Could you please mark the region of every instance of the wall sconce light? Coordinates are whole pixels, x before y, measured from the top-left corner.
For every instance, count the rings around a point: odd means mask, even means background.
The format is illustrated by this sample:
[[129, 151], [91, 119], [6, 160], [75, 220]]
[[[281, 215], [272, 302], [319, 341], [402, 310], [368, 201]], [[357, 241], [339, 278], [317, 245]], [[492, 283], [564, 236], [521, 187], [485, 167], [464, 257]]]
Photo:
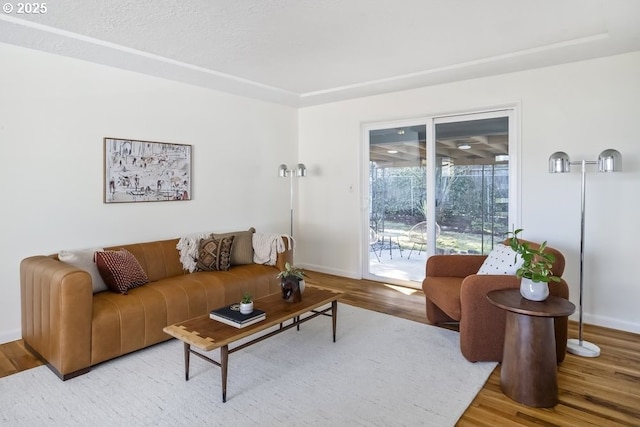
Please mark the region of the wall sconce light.
[[306, 166], [300, 162], [295, 168], [288, 169], [287, 164], [281, 164], [278, 169], [278, 173], [279, 177], [290, 177], [290, 236], [294, 237], [293, 236], [293, 229], [294, 207], [294, 200], [293, 177], [304, 177], [307, 175]]
[[593, 164], [598, 164], [598, 172], [618, 172], [622, 170], [622, 159], [621, 154], [616, 150], [612, 149], [608, 149], [599, 154], [598, 161], [590, 161], [584, 160], [571, 162], [569, 156], [564, 152], [556, 152], [551, 155], [549, 159], [549, 173], [565, 173], [570, 172], [570, 165], [581, 165], [582, 180], [581, 181], [581, 239], [580, 243], [579, 298], [579, 339], [569, 339], [567, 343], [567, 351], [578, 356], [591, 357], [597, 357], [600, 353], [600, 349], [597, 345], [583, 340], [583, 296], [584, 262], [585, 206], [586, 172], [586, 165]]

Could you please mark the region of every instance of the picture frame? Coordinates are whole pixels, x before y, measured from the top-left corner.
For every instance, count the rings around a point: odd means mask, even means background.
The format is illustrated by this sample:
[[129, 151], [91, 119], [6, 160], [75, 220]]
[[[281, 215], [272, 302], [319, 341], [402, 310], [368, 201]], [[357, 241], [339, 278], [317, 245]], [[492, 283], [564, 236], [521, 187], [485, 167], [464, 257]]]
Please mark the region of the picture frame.
[[104, 170], [103, 197], [104, 203], [126, 203], [168, 201], [186, 201], [191, 200], [192, 190], [192, 145], [104, 137]]

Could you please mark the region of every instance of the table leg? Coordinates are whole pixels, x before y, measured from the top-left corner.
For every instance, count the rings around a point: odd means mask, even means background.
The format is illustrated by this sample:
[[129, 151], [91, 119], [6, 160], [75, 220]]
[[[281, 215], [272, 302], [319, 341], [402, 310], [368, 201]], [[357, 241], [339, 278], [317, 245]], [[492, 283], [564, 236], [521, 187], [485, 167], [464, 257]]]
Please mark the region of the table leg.
[[189, 374], [190, 354], [190, 345], [185, 342], [184, 345], [184, 356], [185, 376], [185, 380], [188, 381], [189, 379]]
[[220, 356], [221, 360], [220, 363], [221, 371], [222, 393], [222, 401], [226, 403], [227, 385], [228, 359], [228, 345], [225, 345], [220, 348]]
[[[393, 239], [394, 236], [384, 236], [384, 234], [381, 238], [382, 245], [380, 251], [380, 255], [382, 255], [382, 251], [384, 247], [385, 241], [385, 237], [388, 237], [389, 243], [389, 251], [390, 259], [392, 259]], [[399, 237], [400, 236], [395, 236], [396, 238], [396, 244], [397, 244], [399, 248], [400, 256], [403, 257], [402, 252], [402, 248], [400, 244]]]
[[332, 312], [332, 328], [333, 342], [337, 341], [336, 340], [336, 336], [337, 316], [337, 301], [332, 301], [332, 308], [331, 306]]
[[506, 316], [505, 341], [501, 371], [501, 387], [503, 392], [515, 401], [534, 407], [552, 407], [556, 405], [558, 400], [557, 375], [557, 364], [554, 327], [553, 318], [530, 316], [507, 311]]

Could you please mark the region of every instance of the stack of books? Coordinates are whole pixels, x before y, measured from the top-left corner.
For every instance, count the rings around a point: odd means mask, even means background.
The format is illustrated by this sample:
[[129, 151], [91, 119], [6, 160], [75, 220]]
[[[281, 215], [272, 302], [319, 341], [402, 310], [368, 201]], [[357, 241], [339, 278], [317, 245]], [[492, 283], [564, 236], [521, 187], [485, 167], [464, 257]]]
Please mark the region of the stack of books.
[[233, 304], [214, 310], [210, 311], [210, 318], [215, 320], [237, 328], [242, 328], [259, 322], [265, 319], [266, 315], [264, 311], [256, 309], [255, 308], [251, 314], [242, 314], [239, 310], [239, 304]]

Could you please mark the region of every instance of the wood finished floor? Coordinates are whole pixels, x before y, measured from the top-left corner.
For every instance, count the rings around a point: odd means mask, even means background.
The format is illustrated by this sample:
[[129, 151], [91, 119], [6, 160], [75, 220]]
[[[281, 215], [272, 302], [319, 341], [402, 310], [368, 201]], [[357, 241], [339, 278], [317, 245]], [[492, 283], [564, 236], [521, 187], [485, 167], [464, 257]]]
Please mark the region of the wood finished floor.
[[[458, 426], [640, 426], [640, 335], [585, 324], [584, 339], [598, 344], [602, 350], [599, 358], [585, 358], [568, 354], [558, 371], [559, 403], [555, 408], [546, 409], [532, 408], [519, 404], [505, 396], [500, 389], [500, 365], [496, 368], [483, 388], [457, 423]], [[426, 324], [424, 296], [421, 291], [392, 286], [370, 281], [351, 279], [309, 271], [308, 283], [341, 290], [347, 292], [340, 302], [368, 309], [378, 311]], [[25, 349], [21, 340], [0, 345], [0, 378], [41, 365], [39, 361]], [[569, 322], [569, 338], [577, 338], [577, 323]], [[417, 372], [428, 367], [416, 367]]]

